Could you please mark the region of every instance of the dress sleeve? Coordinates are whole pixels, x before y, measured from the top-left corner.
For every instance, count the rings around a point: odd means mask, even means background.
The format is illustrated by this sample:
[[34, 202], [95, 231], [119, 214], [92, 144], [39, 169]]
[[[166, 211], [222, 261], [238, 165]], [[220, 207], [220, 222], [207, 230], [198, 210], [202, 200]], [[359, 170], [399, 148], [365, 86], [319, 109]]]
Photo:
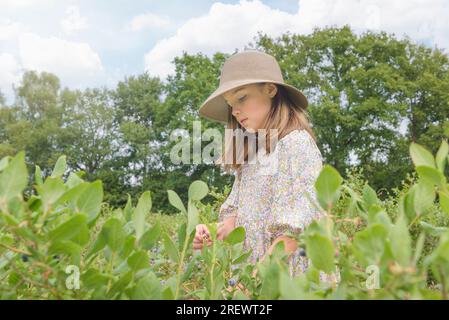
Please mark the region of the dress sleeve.
[[278, 146], [277, 165], [277, 169], [275, 173], [272, 188], [273, 192], [272, 197], [270, 222], [268, 228], [271, 242], [288, 231], [294, 234], [298, 234], [309, 224], [314, 220], [322, 217], [322, 212], [317, 207], [316, 193], [314, 185], [319, 174], [322, 168], [322, 158], [321, 153], [310, 135], [304, 131], [298, 134], [279, 141]]
[[237, 215], [238, 208], [239, 190], [239, 178], [237, 174], [236, 174], [233, 185], [231, 191], [228, 196], [228, 197], [223, 203], [220, 208], [218, 218], [218, 222], [221, 222], [230, 217], [236, 217]]

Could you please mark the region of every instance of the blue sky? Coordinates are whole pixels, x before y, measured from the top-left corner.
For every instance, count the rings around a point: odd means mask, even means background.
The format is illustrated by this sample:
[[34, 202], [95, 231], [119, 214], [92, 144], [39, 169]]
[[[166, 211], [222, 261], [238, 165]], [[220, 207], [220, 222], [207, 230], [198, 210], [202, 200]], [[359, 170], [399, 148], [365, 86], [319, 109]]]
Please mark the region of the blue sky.
[[163, 1], [85, 0], [0, 0], [0, 90], [11, 100], [13, 83], [17, 84], [24, 70], [50, 71], [58, 75], [63, 85], [81, 89], [90, 86], [113, 86], [127, 75], [138, 74], [146, 71], [163, 79], [174, 70], [170, 61], [184, 50], [193, 54], [199, 52], [210, 55], [217, 51], [233, 52], [236, 47], [240, 50], [256, 35], [257, 30], [265, 32], [272, 36], [277, 36], [285, 32], [308, 33], [315, 27], [349, 24], [359, 33], [368, 30], [383, 30], [395, 33], [400, 37], [406, 34], [416, 41], [432, 46], [449, 47], [448, 32], [449, 0], [347, 0], [343, 1], [323, 0], [258, 0], [222, 1], [204, 0], [195, 1], [167, 0]]

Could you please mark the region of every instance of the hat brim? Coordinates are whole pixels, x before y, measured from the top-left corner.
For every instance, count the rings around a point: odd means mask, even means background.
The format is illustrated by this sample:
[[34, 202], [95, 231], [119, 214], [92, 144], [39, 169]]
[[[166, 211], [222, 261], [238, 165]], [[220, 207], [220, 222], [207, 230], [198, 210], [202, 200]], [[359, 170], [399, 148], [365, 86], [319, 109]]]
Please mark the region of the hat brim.
[[223, 94], [231, 90], [247, 84], [260, 83], [266, 82], [281, 85], [285, 87], [291, 100], [296, 104], [304, 109], [307, 109], [308, 103], [307, 99], [300, 90], [293, 86], [285, 83], [271, 80], [255, 79], [247, 79], [243, 80], [231, 81], [216, 89], [203, 103], [199, 109], [199, 115], [213, 121], [225, 124], [228, 122], [229, 112], [229, 107], [223, 96]]

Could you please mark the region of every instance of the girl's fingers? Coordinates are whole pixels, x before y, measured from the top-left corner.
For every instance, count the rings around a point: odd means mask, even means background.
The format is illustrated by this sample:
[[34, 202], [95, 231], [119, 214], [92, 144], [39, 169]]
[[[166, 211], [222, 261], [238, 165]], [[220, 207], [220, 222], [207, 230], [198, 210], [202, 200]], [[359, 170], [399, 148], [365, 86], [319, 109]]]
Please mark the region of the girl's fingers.
[[208, 243], [212, 243], [211, 239], [194, 239], [193, 243], [196, 244], [202, 244], [204, 242]]

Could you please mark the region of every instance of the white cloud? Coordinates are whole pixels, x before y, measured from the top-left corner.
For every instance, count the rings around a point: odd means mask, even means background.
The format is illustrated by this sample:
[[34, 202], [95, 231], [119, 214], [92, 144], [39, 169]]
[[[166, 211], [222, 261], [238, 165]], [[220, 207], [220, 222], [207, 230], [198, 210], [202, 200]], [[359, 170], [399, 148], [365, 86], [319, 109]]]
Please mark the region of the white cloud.
[[21, 25], [8, 19], [4, 19], [6, 20], [0, 21], [0, 41], [5, 41], [13, 39], [18, 35], [21, 29]]
[[287, 32], [306, 34], [311, 32], [314, 27], [337, 26], [348, 24], [357, 32], [369, 30], [393, 32], [400, 37], [406, 34], [416, 41], [424, 41], [436, 44], [440, 47], [449, 48], [449, 21], [447, 17], [449, 10], [449, 2], [444, 0], [330, 0], [298, 0], [299, 8], [297, 13], [293, 14], [270, 8], [259, 0], [250, 1], [242, 0], [236, 4], [214, 3], [207, 14], [189, 20], [179, 28], [174, 36], [160, 40], [144, 57], [145, 69], [150, 73], [164, 78], [175, 70], [171, 60], [185, 51], [192, 54], [199, 52], [210, 55], [217, 51], [232, 53], [236, 48], [241, 49], [257, 35], [257, 31], [262, 31], [270, 36], [275, 37]]
[[148, 13], [144, 14], [138, 15], [132, 18], [131, 22], [127, 25], [126, 29], [133, 31], [140, 31], [144, 29], [155, 28], [162, 28], [167, 26], [170, 24], [170, 20], [168, 17], [164, 16], [159, 16], [155, 14], [151, 13]]
[[20, 9], [20, 8], [33, 6], [40, 5], [40, 6], [51, 3], [54, 1], [52, 0], [0, 0], [0, 7], [4, 8], [5, 9]]
[[64, 80], [74, 83], [86, 80], [90, 77], [94, 77], [104, 70], [99, 56], [87, 43], [73, 42], [54, 37], [44, 38], [32, 33], [23, 33], [19, 39], [19, 47], [20, 57], [23, 68], [55, 73], [59, 77]]
[[449, 41], [446, 35], [449, 31], [449, 22], [446, 17], [449, 13], [449, 2], [444, 0], [398, 0], [394, 1], [388, 0], [344, 0], [346, 1], [339, 0], [335, 1], [327, 0], [301, 0], [299, 3], [300, 7], [297, 15], [299, 19], [306, 22], [309, 27], [313, 26], [338, 25], [348, 24], [358, 31], [364, 31], [368, 29], [385, 31], [393, 33], [400, 37], [407, 35], [417, 41], [428, 41], [443, 47], [449, 48]]
[[20, 72], [20, 66], [18, 62], [15, 57], [11, 54], [7, 53], [0, 53], [0, 88], [3, 93], [7, 96], [11, 96], [13, 92], [12, 91], [12, 84], [19, 82]]
[[90, 85], [97, 85], [104, 82], [107, 76], [99, 56], [87, 43], [71, 41], [66, 40], [56, 37], [43, 37], [32, 32], [26, 26], [8, 19], [0, 19], [0, 89], [6, 96], [9, 101], [13, 99], [12, 85], [17, 85], [20, 81], [23, 72], [27, 70], [31, 70], [52, 72], [60, 78], [63, 85], [79, 88], [86, 87]]
[[237, 4], [230, 4], [214, 3], [206, 15], [189, 20], [179, 28], [175, 36], [160, 41], [145, 56], [145, 69], [152, 74], [165, 78], [167, 74], [171, 73], [174, 67], [171, 62], [174, 57], [180, 55], [183, 50], [191, 53], [202, 52], [206, 54], [211, 54], [217, 51], [229, 52], [248, 43], [259, 29], [274, 34], [279, 34], [283, 31], [294, 28], [297, 23], [290, 13], [272, 9], [259, 1], [242, 1]]
[[64, 32], [65, 33], [69, 35], [81, 30], [87, 29], [88, 27], [87, 19], [85, 17], [81, 17], [79, 9], [77, 6], [69, 6], [66, 10], [66, 16], [62, 19], [60, 23], [62, 28]]

